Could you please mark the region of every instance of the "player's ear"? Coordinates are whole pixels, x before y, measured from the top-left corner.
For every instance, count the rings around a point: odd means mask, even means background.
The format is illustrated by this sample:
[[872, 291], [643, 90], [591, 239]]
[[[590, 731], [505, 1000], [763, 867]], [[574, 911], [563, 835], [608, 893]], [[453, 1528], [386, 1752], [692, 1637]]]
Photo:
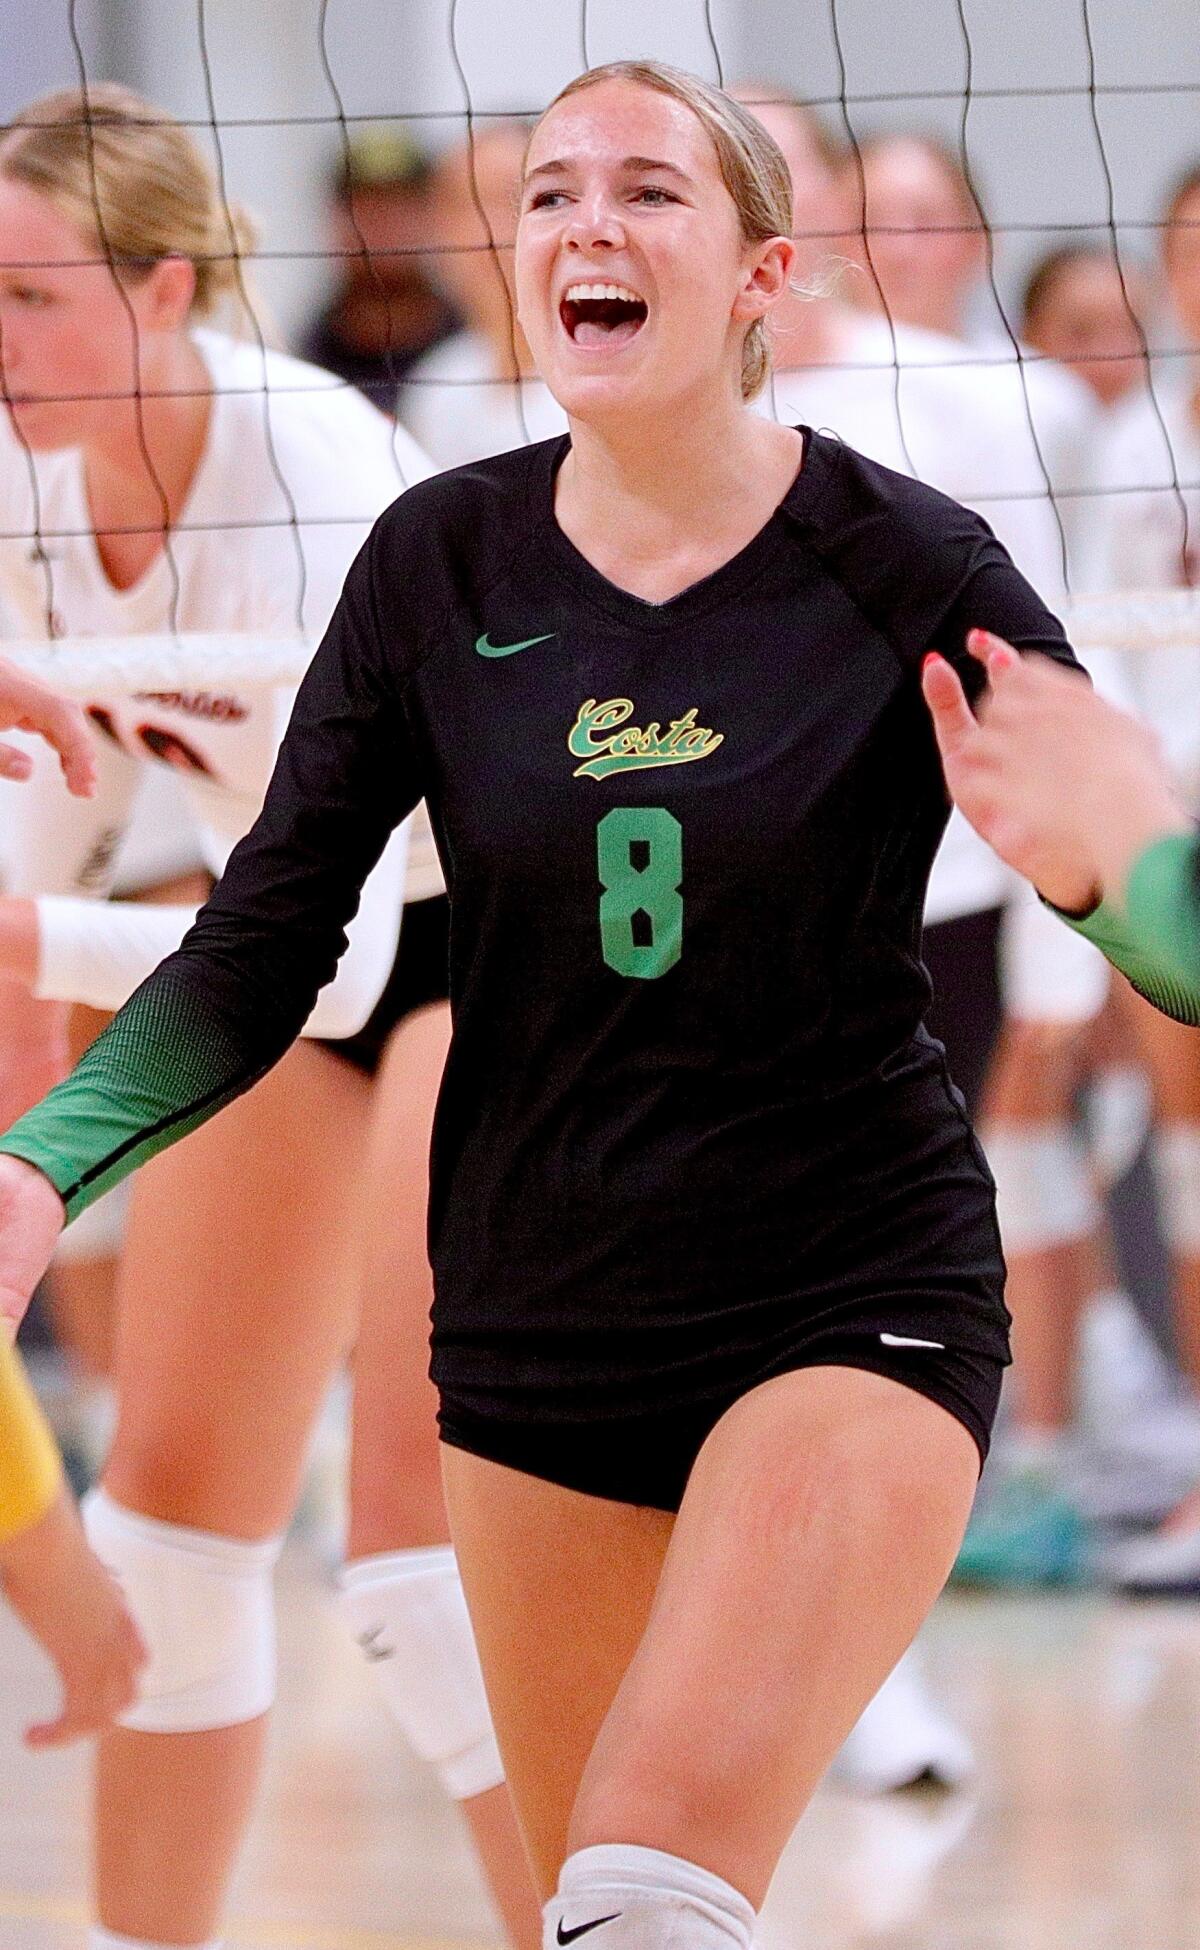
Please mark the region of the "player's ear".
[[162, 259], [154, 265], [142, 286], [144, 323], [154, 330], [169, 331], [181, 328], [189, 317], [195, 297], [196, 283], [195, 267], [189, 259], [179, 256], [170, 256]]
[[795, 246], [791, 239], [779, 236], [758, 242], [750, 248], [743, 262], [742, 282], [734, 306], [734, 318], [750, 322], [762, 318], [787, 292], [795, 259]]

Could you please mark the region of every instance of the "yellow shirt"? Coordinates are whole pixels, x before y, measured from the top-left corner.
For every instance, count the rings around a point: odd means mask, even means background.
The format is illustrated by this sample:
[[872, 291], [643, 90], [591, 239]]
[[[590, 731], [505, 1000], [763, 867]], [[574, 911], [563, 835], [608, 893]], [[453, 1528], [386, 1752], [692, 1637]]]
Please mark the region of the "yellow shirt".
[[0, 1544], [38, 1521], [52, 1504], [62, 1480], [61, 1457], [31, 1389], [17, 1353], [0, 1342]]

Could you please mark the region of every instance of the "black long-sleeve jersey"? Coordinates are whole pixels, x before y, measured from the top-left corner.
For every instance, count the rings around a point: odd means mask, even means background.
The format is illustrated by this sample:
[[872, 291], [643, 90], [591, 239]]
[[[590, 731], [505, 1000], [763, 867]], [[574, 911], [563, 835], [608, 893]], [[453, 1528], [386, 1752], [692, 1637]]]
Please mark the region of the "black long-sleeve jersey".
[[[935, 646], [977, 687], [964, 636], [975, 625], [1067, 663], [1063, 631], [977, 515], [817, 434], [807, 432], [803, 467], [778, 510], [737, 557], [669, 602], [652, 606], [607, 581], [568, 541], [553, 517], [554, 478], [566, 438], [444, 474], [405, 493], [375, 525], [301, 690], [263, 811], [183, 945], [144, 983], [69, 1079], [0, 1143], [47, 1172], [74, 1210], [260, 1077], [294, 1039], [335, 966], [361, 885], [393, 826], [424, 796], [451, 892], [453, 1039], [434, 1131], [430, 1235], [436, 1282], [435, 1373], [452, 1396], [532, 1417], [577, 1411], [604, 1376], [624, 1406], [715, 1389], [723, 1349], [773, 1345], [806, 1306], [836, 1318], [864, 1261], [884, 1265], [909, 1304], [906, 1330], [1004, 1358], [1006, 1317], [994, 1277], [954, 1239], [954, 1187], [988, 1183], [934, 1044], [920, 1030], [929, 987], [918, 956], [923, 893], [948, 806], [918, 677], [923, 655]], [[935, 1180], [949, 1195], [915, 1250], [904, 1211]]]

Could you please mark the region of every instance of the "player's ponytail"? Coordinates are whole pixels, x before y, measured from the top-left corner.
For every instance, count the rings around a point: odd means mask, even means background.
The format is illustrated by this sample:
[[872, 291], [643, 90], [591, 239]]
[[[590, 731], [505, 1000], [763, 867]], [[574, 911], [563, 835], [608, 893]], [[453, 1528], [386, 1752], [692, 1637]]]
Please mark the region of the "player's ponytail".
[[[619, 61], [591, 69], [568, 84], [551, 106], [577, 93], [610, 80], [627, 81], [674, 98], [690, 109], [704, 126], [715, 147], [723, 180], [737, 210], [744, 242], [759, 242], [775, 236], [791, 237], [793, 219], [792, 188], [786, 160], [771, 135], [746, 107], [721, 89], [699, 77], [656, 61]], [[743, 343], [741, 381], [742, 398], [749, 400], [760, 392], [770, 374], [771, 360], [764, 320], [750, 325]]]
[[224, 199], [215, 173], [189, 131], [133, 91], [117, 84], [100, 83], [45, 95], [17, 114], [0, 135], [0, 174], [45, 196], [125, 282], [136, 282], [166, 257], [190, 260], [196, 277], [192, 318], [210, 319], [228, 305], [235, 312], [262, 311], [249, 286], [245, 258], [256, 248], [256, 228], [245, 211]]

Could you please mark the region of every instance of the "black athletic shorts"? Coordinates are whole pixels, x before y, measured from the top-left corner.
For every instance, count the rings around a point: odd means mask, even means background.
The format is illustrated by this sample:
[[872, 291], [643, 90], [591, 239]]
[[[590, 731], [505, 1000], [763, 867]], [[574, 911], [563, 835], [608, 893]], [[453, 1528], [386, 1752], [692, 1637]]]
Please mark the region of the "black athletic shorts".
[[366, 1075], [375, 1077], [391, 1034], [410, 1015], [428, 1005], [449, 999], [449, 901], [445, 893], [409, 903], [405, 905], [395, 962], [382, 992], [366, 1024], [354, 1035], [338, 1040], [320, 1039], [321, 1045]]
[[925, 1018], [925, 1026], [945, 1047], [951, 1077], [965, 1099], [968, 1115], [975, 1120], [1003, 1019], [1003, 1005], [1000, 966], [1000, 941], [1004, 907], [996, 906], [926, 926], [923, 936], [921, 956], [933, 982], [933, 999]]
[[711, 1401], [664, 1407], [652, 1415], [553, 1425], [476, 1419], [459, 1408], [443, 1406], [439, 1419], [443, 1443], [575, 1491], [674, 1513], [679, 1508], [691, 1469], [708, 1435], [729, 1408], [752, 1387], [778, 1373], [832, 1365], [863, 1369], [897, 1381], [932, 1399], [963, 1424], [978, 1446], [982, 1470], [999, 1401], [1004, 1364], [993, 1357], [962, 1349], [910, 1349], [887, 1347], [864, 1319], [861, 1332], [799, 1337], [792, 1359]]

